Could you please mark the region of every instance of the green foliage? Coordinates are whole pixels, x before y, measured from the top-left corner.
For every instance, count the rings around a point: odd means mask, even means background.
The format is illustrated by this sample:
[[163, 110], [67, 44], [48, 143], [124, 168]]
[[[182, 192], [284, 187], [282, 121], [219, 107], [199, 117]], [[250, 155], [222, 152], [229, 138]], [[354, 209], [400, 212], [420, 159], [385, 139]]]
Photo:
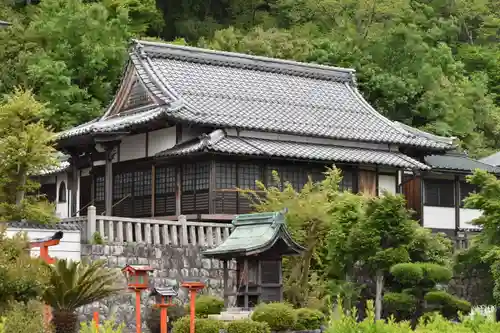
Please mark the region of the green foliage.
[[[198, 333], [219, 333], [219, 330], [225, 327], [223, 322], [217, 320], [205, 318], [196, 318], [195, 323], [195, 331]], [[174, 333], [189, 333], [190, 329], [190, 320], [189, 316], [181, 318], [174, 323], [172, 331]]]
[[92, 236], [92, 244], [100, 245], [104, 244], [104, 240], [102, 236], [99, 232], [94, 232], [94, 234]]
[[12, 95], [7, 95], [0, 103], [0, 158], [3, 162], [0, 166], [0, 221], [8, 221], [24, 219], [43, 223], [55, 221], [54, 206], [48, 203], [47, 199], [29, 193], [34, 193], [41, 185], [32, 180], [28, 180], [28, 176], [55, 165], [55, 150], [52, 146], [54, 135], [40, 119], [46, 109], [43, 104], [37, 102], [30, 91], [15, 89]]
[[[160, 309], [156, 307], [150, 307], [146, 314], [146, 324], [148, 328], [151, 333], [160, 333], [161, 324], [160, 317]], [[168, 326], [171, 327], [174, 322], [180, 318], [186, 315], [187, 311], [186, 311], [185, 307], [180, 304], [175, 304], [169, 307], [167, 312], [168, 318]]]
[[100, 324], [98, 329], [96, 329], [95, 323], [94, 321], [90, 322], [81, 322], [80, 325], [80, 333], [122, 333], [125, 327], [125, 323], [118, 324], [113, 320], [105, 320], [104, 322]]
[[291, 305], [286, 303], [272, 303], [264, 304], [264, 303], [258, 305], [254, 310], [251, 319], [258, 322], [263, 322], [267, 323], [272, 331], [283, 331], [291, 329], [295, 326], [297, 319], [297, 314]]
[[45, 327], [43, 315], [43, 304], [36, 301], [30, 301], [27, 303], [13, 302], [9, 304], [8, 308], [0, 319], [0, 333], [22, 332], [39, 333], [47, 333]]
[[57, 333], [61, 332], [68, 333], [74, 330], [77, 318], [75, 312], [77, 308], [116, 294], [124, 288], [118, 283], [122, 277], [120, 271], [115, 269], [105, 268], [105, 261], [95, 261], [89, 264], [85, 264], [64, 259], [60, 259], [53, 265], [47, 265], [49, 269], [49, 278], [46, 290], [43, 295], [43, 300], [53, 308], [53, 322]]
[[313, 309], [305, 308], [301, 308], [295, 310], [297, 318], [294, 328], [294, 330], [300, 331], [301, 330], [312, 330], [319, 329], [325, 321], [325, 315], [321, 311]]
[[9, 303], [14, 301], [25, 302], [35, 299], [40, 296], [44, 291], [47, 278], [46, 271], [39, 259], [31, 257], [28, 251], [29, 246], [25, 234], [18, 234], [13, 237], [7, 237], [2, 225], [0, 225], [0, 312], [7, 307]]
[[383, 297], [384, 311], [387, 317], [393, 316], [397, 321], [405, 320], [411, 317], [415, 310], [416, 299], [413, 295], [403, 292], [386, 292]]
[[374, 318], [373, 307], [369, 305], [368, 316], [359, 323], [354, 315], [347, 316], [342, 314], [337, 318], [332, 318], [329, 328], [325, 331], [328, 333], [353, 333], [351, 332], [364, 333], [374, 332], [383, 333], [409, 333], [413, 332], [418, 333], [469, 333], [482, 332], [494, 333], [500, 329], [500, 323], [485, 320], [481, 317], [468, 318], [464, 318], [461, 323], [452, 322], [444, 318], [438, 314], [430, 314], [425, 321], [420, 322], [414, 331], [410, 327], [408, 322], [397, 322], [390, 320], [386, 322], [381, 320], [375, 321]]
[[263, 322], [259, 322], [248, 319], [238, 320], [230, 321], [227, 325], [226, 329], [227, 333], [270, 333], [271, 331], [267, 323]]
[[197, 297], [195, 307], [197, 316], [206, 317], [212, 314], [220, 314], [220, 313], [224, 307], [224, 300], [218, 297], [213, 296], [209, 295], [201, 295]]
[[[113, 96], [115, 87], [122, 72], [127, 54], [127, 44], [133, 28], [129, 26], [129, 13], [134, 14], [130, 7], [132, 0], [112, 8], [106, 6], [101, 2], [84, 2], [80, 0], [44, 0], [37, 6], [29, 9], [24, 20], [14, 21], [14, 27], [0, 31], [0, 58], [4, 66], [0, 69], [0, 93], [9, 92], [18, 84], [31, 88], [39, 101], [48, 103], [42, 118], [57, 130], [74, 126], [87, 121], [101, 114], [103, 108]], [[142, 0], [136, 4], [146, 3]]]
[[443, 316], [447, 318], [453, 319], [457, 318], [461, 314], [468, 314], [471, 310], [471, 304], [465, 300], [460, 299], [444, 291], [430, 291], [425, 295], [425, 299], [427, 303], [431, 306], [437, 306]]
[[470, 195], [465, 200], [465, 207], [482, 210], [483, 214], [479, 217], [473, 220], [472, 223], [481, 227], [481, 232], [476, 238], [476, 244], [483, 254], [482, 261], [488, 263], [493, 278], [494, 284], [493, 296], [496, 302], [500, 302], [500, 207], [500, 203], [499, 199], [500, 191], [500, 181], [494, 175], [477, 169], [472, 176], [468, 176], [467, 180], [478, 187], [478, 191]]

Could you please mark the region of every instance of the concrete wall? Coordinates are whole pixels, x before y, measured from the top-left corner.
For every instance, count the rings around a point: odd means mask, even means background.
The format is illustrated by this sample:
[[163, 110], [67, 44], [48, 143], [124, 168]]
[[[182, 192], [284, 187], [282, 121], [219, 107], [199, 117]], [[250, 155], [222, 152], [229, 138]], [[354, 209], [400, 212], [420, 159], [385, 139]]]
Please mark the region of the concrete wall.
[[[82, 259], [96, 260], [102, 259], [107, 261], [108, 266], [122, 268], [127, 264], [138, 264], [149, 265], [155, 269], [152, 275], [153, 285], [164, 286], [171, 284], [179, 284], [186, 277], [202, 277], [208, 280], [205, 292], [222, 297], [223, 287], [223, 273], [221, 261], [202, 258], [201, 254], [202, 248], [193, 246], [175, 247], [164, 245], [130, 244], [116, 245], [82, 245]], [[116, 320], [126, 323], [128, 330], [132, 331], [135, 326], [135, 296], [124, 289], [123, 294], [85, 307], [80, 310], [80, 320], [91, 320], [93, 311], [99, 311], [101, 319], [109, 318], [114, 314]], [[142, 295], [143, 330], [146, 330], [145, 319], [147, 307], [154, 303], [152, 298], [147, 297], [148, 292], [144, 291]], [[230, 265], [229, 277], [230, 275], [229, 287], [234, 288], [236, 279], [235, 265], [233, 261]], [[185, 290], [180, 287], [178, 298], [185, 303], [188, 299]]]

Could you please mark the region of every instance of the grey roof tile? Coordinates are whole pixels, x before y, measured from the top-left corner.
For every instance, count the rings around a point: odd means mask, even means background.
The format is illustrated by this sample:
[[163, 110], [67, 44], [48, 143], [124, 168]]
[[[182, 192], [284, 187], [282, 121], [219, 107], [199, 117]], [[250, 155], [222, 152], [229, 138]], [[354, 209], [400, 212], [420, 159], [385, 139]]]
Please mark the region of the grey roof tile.
[[424, 158], [425, 162], [429, 165], [434, 169], [438, 169], [459, 171], [463, 171], [472, 172], [477, 169], [479, 169], [494, 173], [500, 173], [500, 168], [495, 166], [489, 165], [477, 160], [472, 159], [462, 154], [447, 154], [443, 155], [431, 155]]
[[80, 222], [62, 223], [40, 224], [40, 223], [24, 221], [17, 221], [13, 222], [8, 222], [8, 227], [12, 228], [23, 229], [32, 229], [55, 230], [63, 230], [72, 231], [81, 230], [82, 226]]
[[[378, 113], [365, 101], [355, 86], [354, 70], [337, 68], [233, 53], [214, 51], [175, 45], [140, 41], [136, 41], [136, 46], [131, 52], [131, 59], [143, 83], [158, 100], [165, 104], [165, 108], [158, 112], [170, 119], [210, 126], [248, 129], [350, 140], [389, 143], [438, 149], [449, 149], [453, 147], [451, 140], [445, 141], [417, 132], [411, 131], [389, 120]], [[98, 131], [111, 131], [117, 128], [122, 129], [138, 123], [139, 119], [126, 116], [111, 124], [109, 119], [103, 118], [97, 122], [62, 133], [61, 138]], [[146, 120], [151, 118], [147, 110], [143, 115]]]
[[479, 160], [480, 162], [494, 166], [500, 166], [500, 152], [497, 152], [489, 156], [483, 158]]
[[175, 156], [186, 155], [195, 152], [207, 151], [217, 153], [226, 153], [242, 155], [259, 156], [264, 156], [335, 162], [372, 164], [422, 170], [429, 169], [427, 165], [398, 152], [394, 152], [337, 146], [322, 144], [249, 138], [236, 137], [226, 136], [222, 130], [217, 130], [208, 135], [204, 135], [197, 139], [177, 145], [170, 149], [164, 151], [157, 154], [158, 157]]
[[94, 120], [58, 134], [58, 139], [62, 139], [70, 137], [95, 133], [110, 132], [124, 130], [131, 126], [143, 124], [166, 115], [167, 108], [162, 107], [151, 107], [143, 109], [139, 112], [123, 114], [112, 116], [101, 119], [94, 119]]

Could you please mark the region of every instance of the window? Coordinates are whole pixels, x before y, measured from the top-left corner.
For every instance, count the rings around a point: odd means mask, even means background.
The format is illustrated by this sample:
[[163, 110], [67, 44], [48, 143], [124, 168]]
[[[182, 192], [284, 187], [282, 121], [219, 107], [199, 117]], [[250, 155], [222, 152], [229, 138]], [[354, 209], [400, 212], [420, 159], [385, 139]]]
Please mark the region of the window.
[[65, 203], [67, 200], [67, 193], [66, 186], [64, 181], [62, 181], [59, 186], [58, 197], [58, 198], [59, 203]]
[[104, 201], [105, 199], [105, 180], [104, 176], [100, 176], [95, 178], [95, 201]]
[[209, 198], [208, 191], [209, 193], [210, 165], [207, 163], [191, 163], [182, 165], [182, 180], [181, 209], [184, 214], [199, 213], [209, 213]]
[[281, 168], [280, 176], [283, 183], [284, 184], [287, 182], [291, 184], [291, 185], [296, 191], [300, 191], [308, 181], [308, 174], [306, 170], [302, 168], [295, 166], [287, 166]]
[[477, 191], [477, 187], [476, 185], [465, 182], [460, 182], [460, 205], [463, 206], [464, 202], [463, 202], [466, 197], [470, 196], [468, 195]]
[[451, 180], [424, 180], [424, 204], [429, 206], [444, 207], [454, 207], [454, 182]]
[[354, 183], [355, 173], [351, 170], [342, 170], [342, 179], [339, 185], [340, 190], [341, 190], [348, 191], [346, 190], [353, 191], [354, 189]]
[[175, 197], [176, 195], [176, 166], [164, 166], [156, 168], [155, 173], [155, 216], [170, 215], [175, 215], [176, 205]]

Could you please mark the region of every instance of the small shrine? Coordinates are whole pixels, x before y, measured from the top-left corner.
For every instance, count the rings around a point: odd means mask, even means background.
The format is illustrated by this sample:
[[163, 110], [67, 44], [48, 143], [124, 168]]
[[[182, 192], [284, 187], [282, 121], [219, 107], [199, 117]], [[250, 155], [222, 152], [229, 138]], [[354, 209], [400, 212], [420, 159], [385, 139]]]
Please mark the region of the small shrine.
[[[226, 308], [235, 306], [240, 308], [249, 309], [262, 302], [283, 301], [282, 256], [300, 255], [305, 249], [294, 241], [287, 229], [283, 213], [278, 212], [260, 213], [238, 215], [232, 222], [234, 229], [228, 238], [221, 244], [215, 248], [206, 250], [201, 254], [208, 258], [223, 260], [224, 300]], [[228, 287], [229, 273], [228, 264], [231, 259], [236, 259], [237, 282], [236, 291], [230, 291]], [[236, 304], [228, 304], [229, 296], [236, 296]]]
[[137, 290], [148, 289], [149, 285], [149, 272], [152, 272], [154, 269], [148, 266], [140, 265], [126, 265], [122, 270], [126, 277], [127, 278], [128, 288], [132, 290]]

